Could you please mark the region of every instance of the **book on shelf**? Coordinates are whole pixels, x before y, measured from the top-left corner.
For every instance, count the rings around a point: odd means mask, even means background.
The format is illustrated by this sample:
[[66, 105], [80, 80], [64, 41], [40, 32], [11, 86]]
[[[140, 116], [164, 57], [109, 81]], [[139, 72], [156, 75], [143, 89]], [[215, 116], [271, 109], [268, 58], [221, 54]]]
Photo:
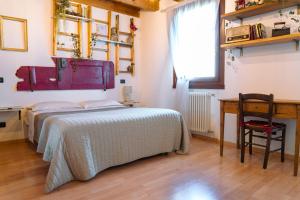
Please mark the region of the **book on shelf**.
[[253, 40], [259, 39], [266, 38], [266, 31], [265, 26], [261, 23], [260, 23], [250, 26], [250, 39]]

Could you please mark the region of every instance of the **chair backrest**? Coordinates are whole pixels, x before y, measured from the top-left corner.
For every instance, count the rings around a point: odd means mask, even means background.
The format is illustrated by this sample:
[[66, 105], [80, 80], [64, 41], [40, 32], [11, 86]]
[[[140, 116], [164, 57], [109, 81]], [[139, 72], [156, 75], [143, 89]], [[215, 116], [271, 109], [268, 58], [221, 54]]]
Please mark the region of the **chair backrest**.
[[[273, 94], [268, 95], [264, 94], [257, 94], [253, 93], [247, 94], [241, 94], [240, 92], [239, 97], [239, 107], [240, 121], [243, 125], [246, 117], [256, 117], [261, 118], [267, 120], [270, 126], [272, 125], [273, 106], [273, 102], [274, 98]], [[245, 111], [245, 104], [250, 100], [254, 100], [261, 101], [267, 104], [268, 106], [267, 112], [259, 112]]]

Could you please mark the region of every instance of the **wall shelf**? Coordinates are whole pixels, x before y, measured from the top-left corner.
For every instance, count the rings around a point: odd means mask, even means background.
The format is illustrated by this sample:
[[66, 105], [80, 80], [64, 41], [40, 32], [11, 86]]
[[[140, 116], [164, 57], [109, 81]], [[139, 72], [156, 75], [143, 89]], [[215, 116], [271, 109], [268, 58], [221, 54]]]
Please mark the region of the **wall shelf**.
[[128, 61], [132, 62], [132, 58], [126, 58], [121, 57], [118, 59], [124, 61]]
[[69, 52], [73, 52], [73, 49], [71, 48], [57, 47], [57, 51], [62, 51]]
[[96, 47], [92, 48], [95, 52], [96, 51], [108, 52], [108, 49], [100, 48], [94, 48]]
[[284, 43], [289, 42], [293, 42], [293, 41], [297, 42], [297, 49], [300, 38], [300, 33], [296, 33], [294, 34], [287, 35], [274, 37], [260, 39], [247, 41], [233, 43], [227, 44], [223, 44], [222, 43], [221, 48], [226, 49], [241, 48], [257, 46], [262, 46], [272, 44]]
[[57, 35], [61, 35], [71, 37], [73, 36], [71, 35], [75, 35], [77, 38], [79, 35], [75, 33], [62, 32], [58, 32]]
[[279, 1], [278, 2], [274, 2], [266, 3], [261, 5], [253, 6], [247, 8], [232, 12], [228, 13], [222, 15], [221, 18], [230, 21], [232, 21], [241, 19], [258, 15], [286, 8], [294, 6], [300, 5], [300, 0], [286, 0], [284, 3]]
[[65, 18], [69, 20], [79, 21], [83, 21], [87, 22], [92, 21], [94, 20], [89, 18], [78, 16], [73, 15], [65, 14], [65, 16], [61, 15], [60, 14], [59, 19], [63, 19]]
[[[88, 18], [92, 20], [88, 22], [88, 38], [89, 44], [92, 44], [93, 43], [92, 39], [94, 35], [96, 38], [96, 42], [104, 42], [106, 46], [106, 49], [93, 47], [95, 45], [89, 45], [88, 49], [88, 53], [89, 57], [91, 57], [93, 50], [105, 52], [106, 54], [106, 60], [109, 61], [110, 61], [110, 55], [111, 43], [109, 42], [111, 33], [111, 11], [107, 11], [106, 20], [95, 19], [93, 14], [93, 10], [91, 6], [88, 6]], [[103, 24], [108, 27], [107, 28], [106, 33], [101, 33], [93, 32], [93, 26], [95, 23], [102, 24]], [[98, 37], [103, 37], [106, 39], [101, 39]]]
[[[58, 3], [57, 5], [57, 0], [53, 0], [53, 56], [57, 56], [57, 51], [63, 51], [71, 53], [75, 51], [71, 48], [63, 47], [58, 45], [59, 40], [58, 36], [72, 37], [72, 34], [76, 36], [79, 40], [80, 42], [82, 39], [82, 21], [86, 21], [89, 20], [88, 18], [72, 15], [67, 14], [63, 16], [63, 15], [56, 16], [57, 9]], [[76, 33], [70, 33], [66, 31], [63, 31], [63, 32], [59, 30], [59, 23], [58, 23], [61, 19], [69, 21], [71, 21], [77, 24], [77, 29]], [[82, 12], [82, 8], [81, 4], [76, 4], [78, 3], [71, 2], [71, 6], [73, 6], [77, 8], [76, 12], [80, 14], [81, 16]], [[82, 51], [81, 41], [79, 44], [79, 49]]]
[[130, 71], [120, 70], [119, 73], [124, 73], [125, 74], [126, 73], [131, 74], [131, 72]]
[[[135, 58], [134, 51], [135, 53], [134, 44], [134, 39], [135, 35], [134, 30], [133, 31], [130, 27], [130, 32], [128, 32], [120, 31], [119, 26], [119, 15], [116, 15], [115, 22], [115, 27], [117, 31], [116, 31], [118, 36], [123, 35], [130, 37], [132, 37], [132, 43], [123, 42], [118, 41], [114, 41], [115, 45], [115, 60], [116, 74], [123, 73], [129, 73], [133, 76], [135, 72], [135, 66], [134, 62]], [[130, 49], [130, 57], [124, 58], [125, 57], [120, 57], [120, 49], [121, 47]], [[130, 62], [130, 66], [128, 66], [127, 69], [129, 68], [129, 70], [122, 70], [120, 68], [120, 61], [123, 61]], [[132, 17], [130, 20], [130, 24], [134, 24], [134, 20]]]
[[97, 39], [97, 41], [107, 43], [118, 44], [122, 46], [125, 46], [132, 47], [132, 44], [124, 42], [111, 40], [101, 39]]

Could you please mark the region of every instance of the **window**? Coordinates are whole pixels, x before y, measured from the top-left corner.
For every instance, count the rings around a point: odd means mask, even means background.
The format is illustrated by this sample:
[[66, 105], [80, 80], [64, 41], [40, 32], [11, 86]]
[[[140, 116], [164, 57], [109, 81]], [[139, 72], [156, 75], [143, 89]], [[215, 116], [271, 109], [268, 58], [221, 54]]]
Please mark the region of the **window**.
[[198, 88], [209, 89], [224, 89], [224, 50], [220, 49], [220, 44], [224, 39], [224, 35], [220, 32], [224, 26], [224, 22], [220, 20], [220, 15], [224, 13], [225, 7], [225, 0], [221, 0], [219, 5], [217, 0], [203, 0], [201, 1], [197, 1], [193, 4], [178, 8], [173, 15], [170, 26], [170, 42], [172, 54], [172, 58], [176, 73], [174, 73], [174, 83], [176, 80], [176, 74], [186, 77], [190, 80], [189, 87], [194, 89]]

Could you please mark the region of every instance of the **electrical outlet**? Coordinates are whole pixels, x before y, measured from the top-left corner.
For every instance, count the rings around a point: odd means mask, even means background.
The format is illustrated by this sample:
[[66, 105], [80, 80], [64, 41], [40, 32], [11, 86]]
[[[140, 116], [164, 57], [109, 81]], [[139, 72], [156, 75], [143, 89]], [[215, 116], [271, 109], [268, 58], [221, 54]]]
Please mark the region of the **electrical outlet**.
[[5, 128], [6, 126], [6, 122], [0, 122], [0, 128]]
[[4, 83], [4, 78], [2, 77], [0, 77], [0, 83]]
[[125, 79], [121, 79], [120, 82], [120, 84], [125, 84], [126, 83]]

